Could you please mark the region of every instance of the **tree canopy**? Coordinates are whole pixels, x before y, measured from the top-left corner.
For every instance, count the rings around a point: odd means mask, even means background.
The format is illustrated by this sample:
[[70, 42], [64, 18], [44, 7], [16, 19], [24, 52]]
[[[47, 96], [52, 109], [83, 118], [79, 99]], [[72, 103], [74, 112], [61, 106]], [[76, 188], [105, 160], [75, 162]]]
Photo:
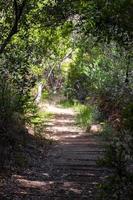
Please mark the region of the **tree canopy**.
[[[116, 0], [112, 1], [108, 0], [44, 0], [0, 0], [0, 137], [2, 138], [0, 145], [2, 146], [3, 140], [6, 147], [11, 145], [13, 150], [14, 141], [16, 140], [15, 136], [10, 140], [10, 136], [17, 132], [25, 132], [25, 127], [32, 122], [32, 117], [36, 115], [38, 105], [42, 99], [55, 94], [62, 94], [69, 100], [73, 102], [79, 102], [87, 106], [93, 102], [97, 109], [98, 118], [102, 112], [102, 123], [109, 123], [119, 133], [121, 129], [126, 129], [131, 137], [132, 126], [133, 122], [132, 113], [133, 106], [132, 102], [133, 96], [133, 68], [132, 63], [133, 57], [132, 53], [133, 39], [133, 0]], [[83, 109], [82, 117], [86, 110]], [[113, 145], [117, 148], [114, 141]]]

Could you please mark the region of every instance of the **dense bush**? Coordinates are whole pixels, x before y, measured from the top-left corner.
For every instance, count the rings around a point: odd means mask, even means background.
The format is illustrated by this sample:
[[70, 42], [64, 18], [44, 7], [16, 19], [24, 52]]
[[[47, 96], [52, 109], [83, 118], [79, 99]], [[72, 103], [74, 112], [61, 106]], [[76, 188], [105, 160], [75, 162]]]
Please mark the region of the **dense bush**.
[[110, 175], [109, 175], [104, 179], [103, 183], [99, 185], [100, 192], [100, 196], [99, 199], [108, 200], [111, 198], [115, 200], [123, 200], [128, 199], [126, 200], [131, 200], [132, 198], [133, 192], [132, 194], [133, 188], [133, 177], [132, 168], [130, 164], [132, 163], [133, 157], [132, 145], [133, 139], [130, 134], [130, 132], [124, 131], [122, 130], [119, 134], [115, 135], [113, 139], [110, 144], [106, 146], [106, 152], [105, 156], [103, 160], [100, 160], [100, 164], [105, 167], [111, 169]]
[[126, 105], [124, 109], [123, 110], [123, 114], [122, 112], [124, 126], [126, 126], [126, 128], [132, 131], [133, 131], [133, 103], [129, 103], [128, 105], [127, 103], [127, 107]]
[[[5, 162], [8, 162], [9, 166], [14, 159], [15, 157], [15, 152], [19, 151], [19, 147], [22, 145], [23, 141], [23, 135], [24, 135], [26, 131], [25, 126], [25, 114], [28, 112], [29, 102], [33, 103], [34, 102], [29, 100], [31, 99], [31, 89], [34, 85], [35, 81], [28, 67], [27, 61], [26, 61], [23, 56], [25, 55], [20, 55], [20, 52], [21, 48], [16, 49], [16, 52], [11, 54], [12, 51], [9, 47], [10, 51], [8, 52], [7, 50], [6, 55], [2, 56], [1, 55], [0, 72], [0, 139], [1, 137], [0, 144], [0, 163], [1, 167], [8, 164]], [[17, 60], [17, 55], [19, 58], [19, 60]]]
[[78, 101], [84, 102], [88, 94], [88, 90], [89, 82], [90, 81], [88, 76], [85, 72], [84, 70], [85, 70], [84, 66], [81, 66], [71, 65], [70, 72], [68, 74], [68, 80], [66, 84], [65, 92], [69, 100], [70, 99], [75, 99], [73, 98], [80, 100]]
[[[1, 0], [0, 5], [0, 140], [0, 153], [1, 165], [4, 165], [5, 159], [10, 160], [11, 157], [16, 157], [12, 153], [19, 149], [18, 135], [25, 131], [25, 115], [28, 111], [27, 119], [29, 120], [31, 111], [34, 111], [34, 103], [31, 99], [31, 92], [35, 82], [35, 78], [33, 78], [32, 71], [38, 83], [46, 83], [49, 90], [55, 91], [65, 82], [64, 88], [61, 88], [72, 102], [75, 99], [87, 105], [80, 105], [78, 119], [78, 123], [87, 127], [93, 122], [95, 112], [99, 113], [103, 116], [98, 122], [110, 122], [114, 129], [106, 128], [107, 133], [115, 129], [118, 131], [125, 128], [127, 132], [120, 132], [119, 138], [117, 136], [107, 148], [107, 153], [104, 164], [108, 167], [113, 169], [111, 175], [103, 186], [103, 199], [112, 199], [123, 200], [132, 198], [130, 194], [132, 183], [132, 174], [129, 178], [128, 165], [133, 153], [132, 149], [133, 143], [132, 135], [133, 125], [133, 104], [132, 106], [133, 93], [132, 89], [133, 85], [133, 73], [131, 64], [132, 58], [132, 0], [123, 0], [107, 1], [103, 0], [87, 1], [72, 1], [68, 0], [60, 1], [49, 0], [45, 1], [32, 0], [28, 1], [23, 0], [9, 1]], [[63, 62], [66, 62], [68, 67], [64, 76], [62, 69]], [[94, 99], [94, 110], [89, 105], [90, 99]], [[39, 120], [33, 122], [34, 124], [44, 123]], [[42, 132], [42, 127], [38, 126], [38, 131]], [[94, 111], [96, 107], [98, 111]]]

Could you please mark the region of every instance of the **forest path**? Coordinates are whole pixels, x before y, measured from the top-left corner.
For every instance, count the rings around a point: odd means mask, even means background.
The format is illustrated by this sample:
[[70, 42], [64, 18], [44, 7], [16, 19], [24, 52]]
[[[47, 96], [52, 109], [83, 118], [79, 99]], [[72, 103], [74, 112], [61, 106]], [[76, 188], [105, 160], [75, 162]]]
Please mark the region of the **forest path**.
[[20, 172], [17, 174], [13, 174], [8, 180], [5, 185], [6, 189], [4, 192], [2, 200], [3, 199], [19, 200], [17, 199], [33, 200], [95, 200], [96, 188], [97, 184], [102, 181], [101, 180], [106, 170], [97, 166], [96, 161], [97, 163], [98, 158], [102, 156], [104, 151], [102, 143], [98, 136], [85, 133], [83, 129], [79, 128], [75, 123], [75, 112], [71, 109], [66, 109], [56, 105], [46, 104], [43, 109], [53, 113], [53, 117], [48, 122], [46, 127], [45, 134], [47, 133], [52, 139], [57, 141], [52, 145], [47, 155], [47, 158], [43, 155], [44, 151], [42, 148], [38, 150], [40, 153], [34, 158], [34, 162], [31, 162], [31, 167]]

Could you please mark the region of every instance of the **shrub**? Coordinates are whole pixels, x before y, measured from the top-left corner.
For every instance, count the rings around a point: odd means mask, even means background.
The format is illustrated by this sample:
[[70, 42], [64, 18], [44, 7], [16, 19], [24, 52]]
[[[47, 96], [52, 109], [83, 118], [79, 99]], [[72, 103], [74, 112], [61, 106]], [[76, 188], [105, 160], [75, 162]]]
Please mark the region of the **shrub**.
[[124, 124], [128, 129], [133, 130], [133, 103], [129, 103], [123, 110], [123, 118]]
[[[2, 67], [0, 67], [0, 139], [1, 137], [0, 144], [0, 160], [1, 168], [8, 161], [10, 162], [13, 157], [13, 155], [18, 148], [19, 148], [19, 144], [23, 143], [21, 136], [24, 135], [25, 131], [25, 115], [28, 104], [30, 98], [30, 94], [31, 84], [32, 80], [30, 80], [30, 76], [25, 79], [27, 72], [22, 72], [21, 74], [10, 73], [9, 70], [5, 69]], [[15, 76], [20, 76], [21, 80], [18, 84]]]
[[77, 106], [75, 108], [78, 113], [76, 117], [76, 120], [79, 125], [83, 127], [88, 127], [93, 121], [93, 116], [94, 112], [93, 114], [94, 109], [93, 107], [84, 105], [82, 104], [77, 104]]
[[133, 182], [133, 175], [132, 170], [128, 170], [130, 169], [130, 164], [132, 160], [133, 156], [132, 152], [133, 152], [131, 148], [133, 143], [132, 137], [128, 131], [121, 131], [118, 135], [114, 137], [111, 143], [112, 144], [107, 145], [106, 149], [106, 153], [104, 159], [101, 159], [99, 163], [103, 166], [109, 168], [111, 171], [109, 175], [104, 179], [103, 183], [99, 185], [100, 193], [99, 197], [97, 198], [100, 200], [111, 200], [109, 199], [118, 200], [132, 200]]

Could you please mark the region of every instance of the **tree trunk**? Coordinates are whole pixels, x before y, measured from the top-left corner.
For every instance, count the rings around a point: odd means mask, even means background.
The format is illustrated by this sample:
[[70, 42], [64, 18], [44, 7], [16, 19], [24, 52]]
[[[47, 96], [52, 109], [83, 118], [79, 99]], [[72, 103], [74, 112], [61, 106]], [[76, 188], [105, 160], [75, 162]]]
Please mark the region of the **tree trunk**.
[[43, 84], [40, 82], [38, 85], [38, 92], [35, 100], [37, 104], [41, 101], [42, 93], [43, 88]]

